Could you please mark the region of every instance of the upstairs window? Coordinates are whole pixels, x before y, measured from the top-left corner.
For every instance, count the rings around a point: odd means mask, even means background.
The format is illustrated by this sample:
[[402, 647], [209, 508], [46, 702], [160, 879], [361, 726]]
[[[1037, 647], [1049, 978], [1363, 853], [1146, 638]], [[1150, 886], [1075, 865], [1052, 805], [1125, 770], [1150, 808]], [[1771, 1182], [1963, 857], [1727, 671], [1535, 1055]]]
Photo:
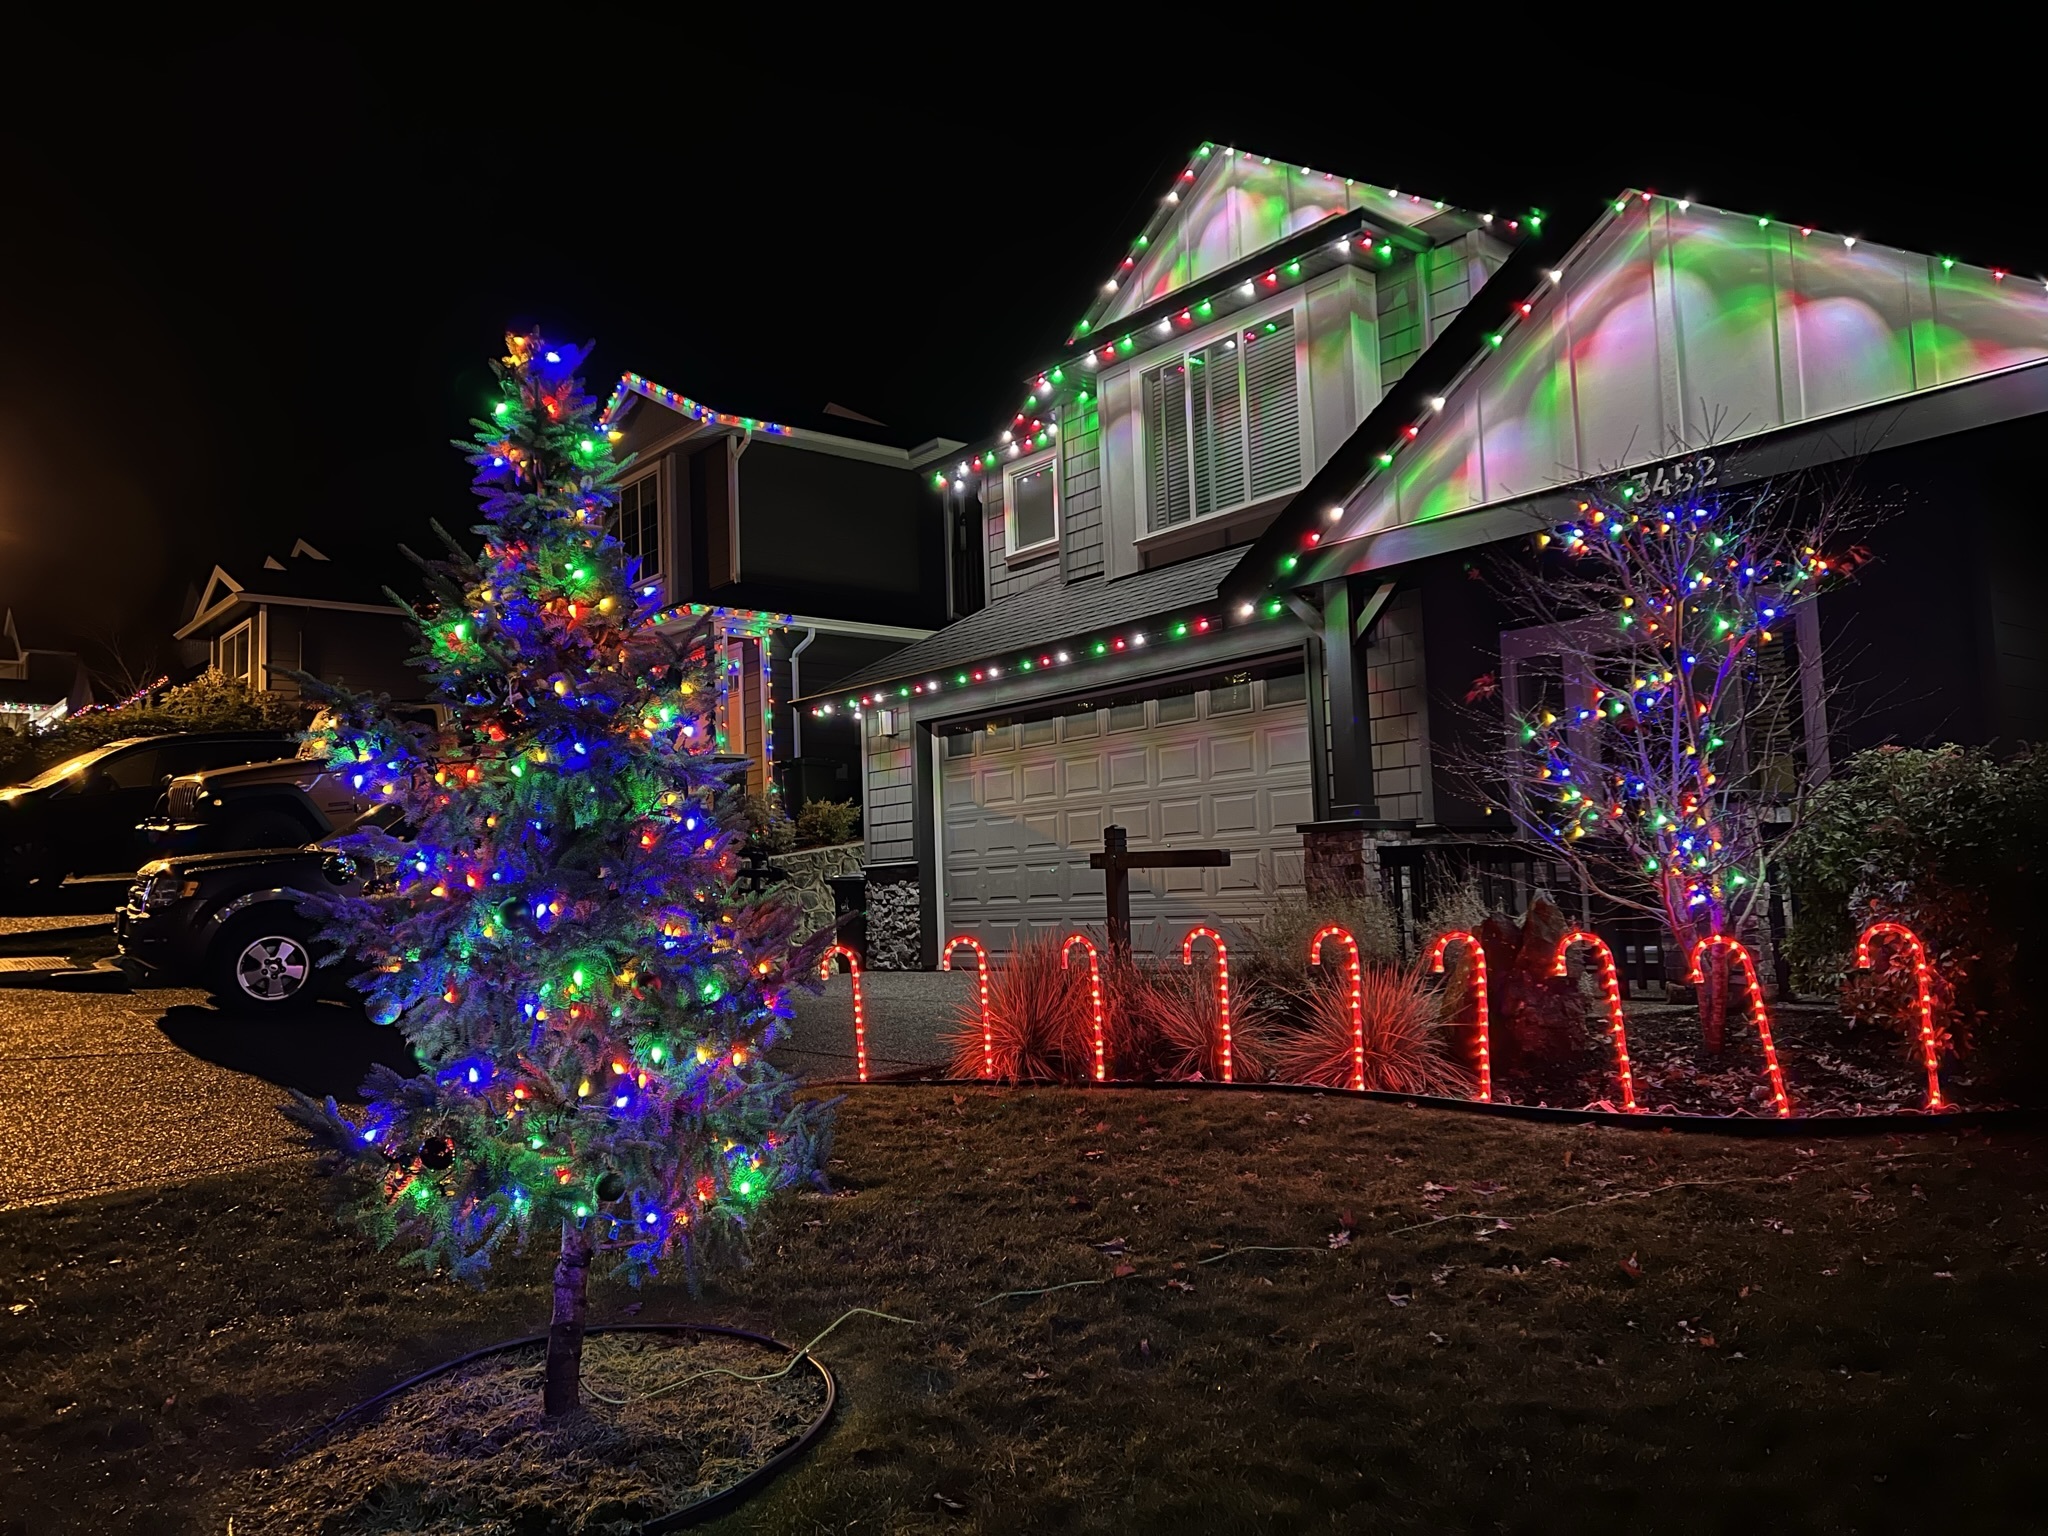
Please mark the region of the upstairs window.
[[1051, 548], [1058, 535], [1057, 455], [1050, 455], [1011, 466], [1005, 472], [1006, 553], [1012, 556]]
[[662, 572], [660, 537], [660, 476], [657, 471], [631, 482], [615, 490], [615, 503], [607, 519], [607, 532], [619, 540], [629, 557], [638, 561], [641, 580], [658, 577]]
[[1293, 314], [1285, 312], [1243, 327], [1216, 342], [1144, 373], [1140, 379], [1146, 439], [1147, 531], [1158, 532], [1297, 488], [1301, 478], [1300, 422]]
[[253, 627], [253, 621], [245, 623], [221, 637], [218, 643], [217, 668], [230, 679], [251, 682]]

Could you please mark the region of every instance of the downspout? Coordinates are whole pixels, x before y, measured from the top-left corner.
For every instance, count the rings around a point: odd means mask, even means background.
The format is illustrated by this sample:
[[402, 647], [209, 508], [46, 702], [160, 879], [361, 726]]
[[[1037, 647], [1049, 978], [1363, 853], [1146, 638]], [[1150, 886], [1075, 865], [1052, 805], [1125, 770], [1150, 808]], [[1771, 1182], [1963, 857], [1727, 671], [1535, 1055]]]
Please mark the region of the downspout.
[[[814, 626], [807, 629], [801, 642], [794, 647], [788, 658], [791, 675], [790, 697], [793, 702], [803, 697], [800, 681], [800, 656], [816, 637], [817, 631]], [[801, 734], [801, 710], [792, 703], [792, 759], [802, 758]]]

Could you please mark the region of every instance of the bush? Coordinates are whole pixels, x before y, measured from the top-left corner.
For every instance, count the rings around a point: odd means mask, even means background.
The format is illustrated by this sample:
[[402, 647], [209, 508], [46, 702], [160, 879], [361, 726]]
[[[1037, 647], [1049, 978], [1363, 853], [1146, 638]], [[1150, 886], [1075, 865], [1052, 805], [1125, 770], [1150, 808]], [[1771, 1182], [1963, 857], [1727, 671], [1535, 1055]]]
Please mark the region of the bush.
[[790, 852], [797, 844], [798, 826], [782, 813], [779, 805], [766, 795], [747, 792], [740, 799], [740, 817], [747, 830], [746, 846], [750, 850], [772, 855]]
[[[1088, 1011], [1085, 960], [1078, 971], [1062, 968], [1058, 940], [1045, 937], [1024, 939], [1010, 954], [992, 960], [989, 982], [990, 1022], [997, 1078], [1012, 1082], [1085, 1082], [1092, 1079], [1092, 1030]], [[983, 1025], [977, 992], [971, 991], [958, 1009], [954, 1028], [943, 1037], [953, 1052], [950, 1071], [958, 1078], [982, 1077], [985, 1069]]]
[[297, 729], [303, 726], [305, 709], [299, 700], [256, 691], [211, 669], [192, 682], [120, 709], [95, 710], [31, 735], [0, 731], [0, 785], [22, 781], [57, 763], [118, 739], [195, 731]]
[[[1364, 1041], [1364, 1087], [1370, 1090], [1463, 1097], [1471, 1091], [1465, 1074], [1451, 1059], [1444, 1044], [1441, 1001], [1410, 968], [1368, 963], [1361, 974], [1361, 1016]], [[1349, 1088], [1354, 1076], [1354, 1039], [1347, 984], [1334, 980], [1317, 980], [1291, 994], [1295, 1018], [1277, 1034], [1272, 1047], [1274, 1077], [1279, 1081]]]
[[2048, 751], [2035, 746], [2002, 763], [1983, 750], [1950, 745], [1935, 749], [1882, 748], [1859, 753], [1809, 799], [1800, 825], [1783, 843], [1777, 864], [1795, 909], [1786, 949], [1798, 985], [1816, 990], [1844, 989], [1844, 1007], [1855, 1016], [1877, 1018], [1911, 1038], [1916, 1032], [1909, 969], [1888, 964], [1876, 975], [1854, 972], [1855, 937], [1870, 921], [1902, 921], [1922, 938], [1938, 976], [1938, 1020], [1959, 1053], [1983, 1052], [1985, 1066], [2012, 1091], [2026, 1086], [2048, 1053], [2048, 1015], [2037, 978], [2022, 973], [2020, 964], [2048, 946]]
[[1281, 991], [1299, 990], [1309, 977], [1308, 952], [1312, 937], [1325, 926], [1334, 923], [1350, 932], [1358, 944], [1362, 961], [1392, 964], [1400, 960], [1398, 929], [1392, 913], [1378, 895], [1309, 897], [1302, 895], [1272, 896], [1259, 919], [1247, 929], [1243, 961], [1233, 970], [1249, 983]]
[[[1168, 962], [1155, 967], [1131, 967], [1128, 978], [1112, 978], [1111, 993], [1115, 1071], [1147, 1081], [1222, 1080], [1220, 1016], [1211, 966], [1199, 954], [1194, 967]], [[1266, 991], [1259, 983], [1232, 976], [1232, 1081], [1257, 1081], [1265, 1075], [1275, 1023]]]
[[860, 807], [853, 802], [812, 800], [805, 803], [794, 823], [796, 840], [799, 846], [827, 846], [847, 843], [853, 839], [860, 822]]

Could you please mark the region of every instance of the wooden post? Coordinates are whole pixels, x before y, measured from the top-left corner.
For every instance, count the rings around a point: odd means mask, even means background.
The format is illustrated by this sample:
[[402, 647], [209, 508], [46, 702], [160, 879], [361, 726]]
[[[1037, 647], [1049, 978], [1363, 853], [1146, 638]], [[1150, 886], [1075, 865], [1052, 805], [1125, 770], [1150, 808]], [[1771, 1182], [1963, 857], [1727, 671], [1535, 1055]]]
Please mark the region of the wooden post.
[[1128, 871], [1133, 868], [1227, 866], [1231, 857], [1228, 849], [1177, 850], [1135, 855], [1129, 852], [1127, 830], [1114, 825], [1104, 828], [1104, 852], [1090, 855], [1090, 867], [1104, 871], [1108, 936], [1112, 953], [1128, 961], [1132, 945]]

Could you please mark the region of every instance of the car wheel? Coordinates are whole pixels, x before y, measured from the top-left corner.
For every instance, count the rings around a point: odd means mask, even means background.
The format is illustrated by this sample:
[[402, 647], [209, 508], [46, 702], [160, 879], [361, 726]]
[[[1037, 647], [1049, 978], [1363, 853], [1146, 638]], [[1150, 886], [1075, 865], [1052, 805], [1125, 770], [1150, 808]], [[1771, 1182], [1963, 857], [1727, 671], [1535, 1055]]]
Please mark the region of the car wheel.
[[207, 956], [211, 991], [224, 1008], [245, 1013], [273, 1012], [310, 999], [317, 989], [314, 926], [286, 910], [277, 913], [255, 912], [233, 920], [216, 938]]
[[236, 851], [276, 848], [297, 848], [308, 842], [311, 836], [302, 823], [292, 816], [281, 811], [258, 812], [238, 820], [231, 826], [225, 839], [225, 848]]

